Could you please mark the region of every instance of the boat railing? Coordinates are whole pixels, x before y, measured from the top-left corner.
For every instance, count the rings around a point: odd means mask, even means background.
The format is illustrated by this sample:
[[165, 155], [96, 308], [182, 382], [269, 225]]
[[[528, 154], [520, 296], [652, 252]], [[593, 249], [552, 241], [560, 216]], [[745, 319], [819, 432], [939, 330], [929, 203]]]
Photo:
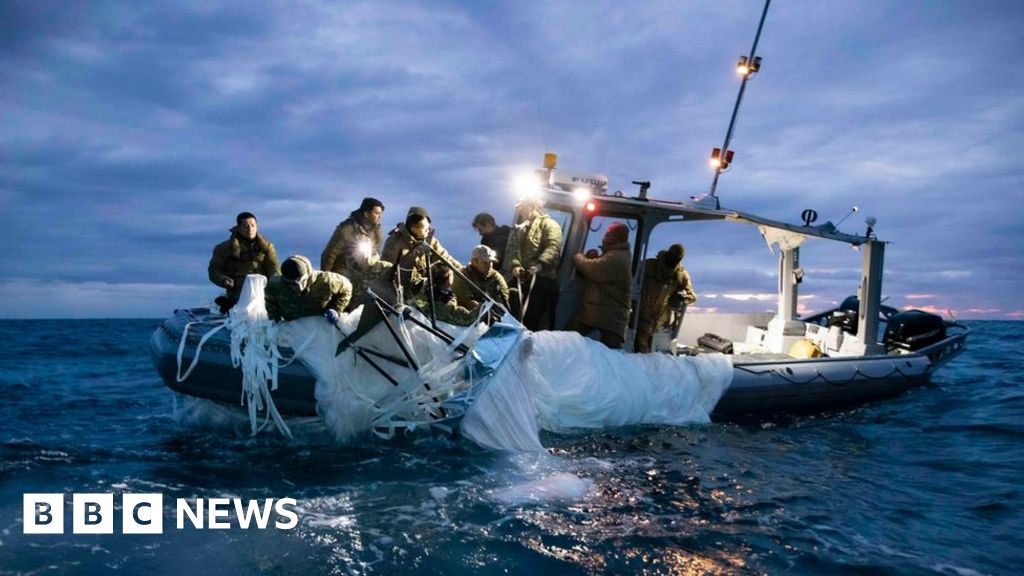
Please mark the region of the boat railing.
[[916, 354], [927, 355], [932, 365], [930, 369], [934, 371], [957, 356], [965, 349], [967, 337], [971, 333], [971, 329], [964, 324], [954, 321], [946, 321], [947, 329], [953, 329], [957, 331], [951, 334], [947, 332], [947, 337], [939, 341], [915, 351]]
[[200, 323], [207, 322], [213, 319], [221, 319], [226, 316], [212, 313], [210, 309], [205, 307], [194, 308], [176, 309], [173, 313], [181, 313], [187, 318], [189, 322], [196, 323]]

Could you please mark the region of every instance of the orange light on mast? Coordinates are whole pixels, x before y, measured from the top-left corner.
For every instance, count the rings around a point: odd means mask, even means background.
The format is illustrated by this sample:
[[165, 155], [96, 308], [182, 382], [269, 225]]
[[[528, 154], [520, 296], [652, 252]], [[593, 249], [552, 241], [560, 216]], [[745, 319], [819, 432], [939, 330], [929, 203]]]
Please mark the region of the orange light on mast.
[[721, 148], [713, 148], [709, 164], [714, 170], [724, 171], [728, 169], [734, 157], [734, 151], [728, 150], [723, 154]]
[[761, 61], [762, 60], [760, 56], [755, 57], [751, 60], [746, 56], [740, 56], [737, 63], [737, 73], [742, 76], [747, 76], [759, 72]]
[[745, 56], [740, 56], [737, 65], [737, 73], [743, 76], [747, 75], [750, 71], [748, 64], [748, 58]]

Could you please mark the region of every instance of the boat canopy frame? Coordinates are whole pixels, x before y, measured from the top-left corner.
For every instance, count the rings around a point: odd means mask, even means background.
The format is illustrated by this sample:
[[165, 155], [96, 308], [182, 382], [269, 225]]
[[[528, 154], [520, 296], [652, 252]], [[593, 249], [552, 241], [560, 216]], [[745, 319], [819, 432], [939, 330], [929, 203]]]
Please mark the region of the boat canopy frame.
[[[633, 250], [632, 271], [633, 275], [632, 298], [633, 309], [626, 335], [626, 349], [631, 349], [638, 319], [644, 275], [644, 264], [649, 246], [650, 234], [657, 225], [668, 222], [709, 221], [725, 221], [755, 226], [773, 252], [776, 244], [780, 251], [777, 327], [780, 337], [788, 327], [798, 322], [796, 306], [799, 279], [795, 272], [800, 247], [806, 239], [820, 239], [847, 244], [862, 252], [861, 280], [858, 289], [860, 304], [857, 335], [863, 355], [885, 354], [886, 350], [878, 341], [878, 320], [881, 308], [881, 292], [885, 242], [872, 235], [856, 235], [839, 232], [831, 222], [816, 226], [793, 224], [771, 219], [743, 211], [719, 207], [717, 200], [706, 196], [688, 201], [671, 201], [602, 192], [585, 196], [564, 189], [555, 184], [540, 186], [538, 193], [547, 208], [572, 214], [570, 229], [564, 236], [559, 273], [560, 297], [556, 313], [555, 328], [563, 328], [573, 318], [579, 305], [579, 298], [572, 255], [583, 250], [589, 233], [592, 220], [597, 217], [626, 218], [637, 221], [636, 245]], [[545, 182], [553, 182], [553, 171], [538, 170]]]

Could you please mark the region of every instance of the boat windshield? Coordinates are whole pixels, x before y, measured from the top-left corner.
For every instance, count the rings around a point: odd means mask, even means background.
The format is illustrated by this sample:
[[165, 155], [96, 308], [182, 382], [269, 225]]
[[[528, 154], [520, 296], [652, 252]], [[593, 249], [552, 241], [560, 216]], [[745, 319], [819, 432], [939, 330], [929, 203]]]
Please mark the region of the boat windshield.
[[574, 216], [572, 211], [548, 206], [543, 210], [560, 226], [561, 232], [561, 246], [560, 251], [564, 252], [567, 240], [573, 221]]

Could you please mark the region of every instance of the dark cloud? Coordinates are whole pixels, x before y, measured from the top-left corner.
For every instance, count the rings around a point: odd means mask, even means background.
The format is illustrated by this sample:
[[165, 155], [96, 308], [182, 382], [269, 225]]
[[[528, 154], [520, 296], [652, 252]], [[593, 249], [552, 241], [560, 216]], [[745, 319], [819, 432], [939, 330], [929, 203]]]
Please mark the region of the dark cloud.
[[[761, 7], [738, 1], [689, 6], [671, 2], [523, 3], [301, 2], [273, 8], [247, 3], [10, 2], [0, 4], [0, 208], [6, 217], [0, 239], [15, 255], [0, 276], [0, 289], [15, 296], [26, 283], [47, 282], [46, 294], [70, 299], [63, 313], [80, 316], [112, 314], [103, 298], [130, 300], [132, 313], [155, 316], [204, 294], [206, 261], [241, 209], [252, 210], [281, 253], [301, 252], [316, 260], [333, 227], [368, 194], [386, 201], [385, 224], [399, 222], [409, 204], [428, 205], [447, 248], [462, 258], [477, 241], [468, 221], [482, 209], [508, 220], [514, 199], [507, 186], [514, 172], [535, 167], [546, 149], [557, 151], [564, 170], [606, 173], [614, 189], [631, 190], [630, 179], [650, 179], [655, 197], [680, 200], [708, 191], [707, 154], [721, 143], [738, 84], [731, 65], [748, 49]], [[877, 216], [876, 232], [889, 241], [885, 290], [892, 302], [946, 307], [988, 317], [1018, 317], [1024, 235], [1017, 209], [1024, 201], [1024, 64], [1016, 59], [1023, 6], [1012, 2], [945, 3], [781, 2], [773, 5], [759, 49], [764, 69], [749, 83], [733, 142], [737, 160], [719, 184], [723, 205], [795, 222], [805, 207], [836, 223], [855, 204], [861, 209], [842, 224], [843, 231], [861, 233], [866, 215]], [[682, 240], [697, 287], [723, 309], [767, 302], [724, 298], [773, 292], [776, 261], [751, 226], [698, 224], [655, 233], [655, 246]], [[861, 257], [847, 248], [808, 242], [802, 252], [807, 307], [834, 301], [856, 291]], [[58, 314], [35, 299], [7, 299], [0, 316]], [[88, 298], [75, 299], [74, 283], [89, 283]], [[149, 289], [161, 292], [147, 309], [144, 293]]]

